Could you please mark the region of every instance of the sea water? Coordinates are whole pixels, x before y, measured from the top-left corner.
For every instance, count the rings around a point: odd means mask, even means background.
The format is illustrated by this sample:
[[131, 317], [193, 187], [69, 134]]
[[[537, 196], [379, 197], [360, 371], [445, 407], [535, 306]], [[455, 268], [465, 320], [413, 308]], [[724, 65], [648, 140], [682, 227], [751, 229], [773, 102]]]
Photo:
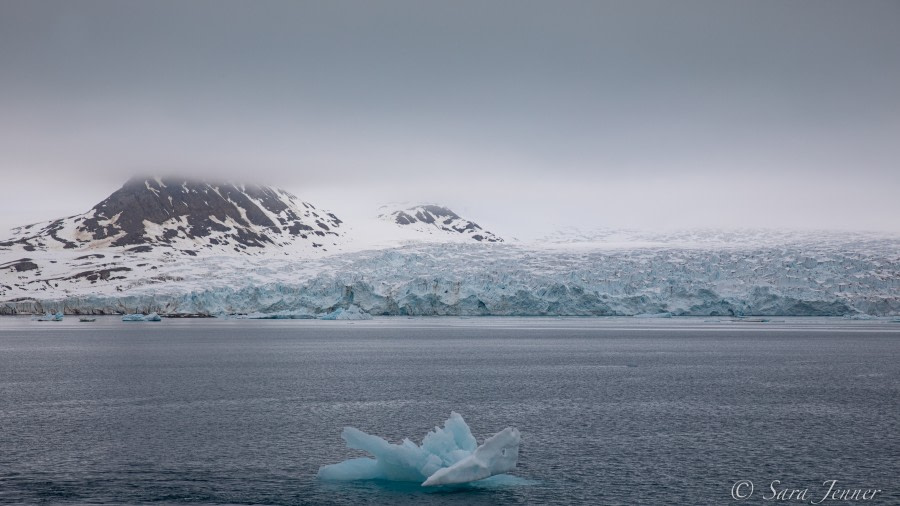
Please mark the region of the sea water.
[[[829, 479], [838, 487], [880, 490], [874, 500], [853, 503], [900, 504], [900, 323], [799, 318], [768, 322], [705, 321], [701, 319], [420, 319], [388, 318], [363, 322], [175, 320], [134, 324], [101, 317], [94, 323], [35, 321], [0, 317], [0, 503], [393, 504], [725, 504], [754, 487], [747, 504], [763, 504], [780, 489], [807, 490], [807, 501], [785, 500], [781, 504], [808, 504], [827, 492]], [[455, 487], [422, 488], [418, 483], [365, 482], [331, 483], [316, 479], [318, 467], [363, 455], [346, 448], [339, 434], [350, 425], [399, 443], [406, 436], [416, 441], [453, 411], [461, 412], [479, 442], [508, 425], [520, 429], [521, 443], [515, 478]], [[830, 499], [820, 504], [848, 503]]]

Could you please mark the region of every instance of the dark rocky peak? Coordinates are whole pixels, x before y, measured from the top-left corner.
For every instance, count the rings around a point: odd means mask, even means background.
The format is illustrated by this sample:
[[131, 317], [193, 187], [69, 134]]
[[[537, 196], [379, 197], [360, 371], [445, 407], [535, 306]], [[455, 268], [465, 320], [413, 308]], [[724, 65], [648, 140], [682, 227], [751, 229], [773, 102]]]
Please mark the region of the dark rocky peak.
[[68, 248], [102, 243], [111, 246], [134, 246], [146, 244], [173, 244], [180, 241], [193, 241], [204, 247], [260, 248], [269, 245], [285, 245], [297, 239], [318, 239], [317, 248], [327, 236], [336, 237], [342, 221], [333, 214], [318, 209], [283, 190], [266, 186], [203, 181], [172, 177], [134, 177], [86, 213], [36, 226], [19, 228], [17, 242], [33, 248], [46, 244], [58, 243]]
[[405, 210], [397, 211], [395, 215], [395, 222], [402, 225], [418, 222], [417, 221], [431, 224], [442, 220], [457, 220], [461, 218], [451, 210], [445, 207], [436, 205], [423, 205]]

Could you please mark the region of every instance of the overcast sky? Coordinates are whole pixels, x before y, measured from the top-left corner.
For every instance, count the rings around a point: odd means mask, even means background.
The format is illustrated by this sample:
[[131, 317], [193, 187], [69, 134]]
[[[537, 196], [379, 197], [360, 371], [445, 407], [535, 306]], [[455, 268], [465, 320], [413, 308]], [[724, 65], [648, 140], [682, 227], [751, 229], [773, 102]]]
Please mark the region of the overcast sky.
[[590, 227], [789, 227], [900, 231], [900, 1], [545, 1], [324, 1], [310, 2], [2, 0], [0, 14], [0, 228], [86, 211], [134, 174], [178, 174], [274, 183], [342, 216], [373, 212], [379, 203], [397, 200], [443, 202], [503, 235], [527, 236], [560, 225]]

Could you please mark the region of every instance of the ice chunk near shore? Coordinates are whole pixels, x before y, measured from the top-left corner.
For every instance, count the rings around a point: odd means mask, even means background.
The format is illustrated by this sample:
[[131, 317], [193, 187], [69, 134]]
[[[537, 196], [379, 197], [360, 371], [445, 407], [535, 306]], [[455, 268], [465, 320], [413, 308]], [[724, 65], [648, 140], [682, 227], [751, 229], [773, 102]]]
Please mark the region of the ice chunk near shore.
[[277, 320], [311, 319], [316, 317], [305, 311], [278, 311], [280, 312], [265, 313], [255, 312], [245, 315], [240, 315], [229, 317], [236, 319], [254, 319]]
[[152, 312], [151, 314], [145, 315], [139, 313], [129, 314], [124, 315], [121, 319], [124, 322], [157, 322], [161, 321], [161, 317], [156, 312]]
[[52, 313], [49, 312], [44, 315], [33, 319], [39, 321], [62, 321], [64, 316], [62, 312]]
[[634, 315], [634, 318], [672, 318], [673, 314], [670, 312], [662, 312], [660, 313], [643, 313]]
[[352, 427], [346, 427], [341, 435], [349, 448], [363, 450], [371, 454], [374, 458], [363, 457], [321, 467], [318, 472], [319, 479], [335, 481], [379, 480], [422, 482], [423, 486], [444, 485], [466, 483], [505, 473], [514, 469], [517, 463], [520, 434], [516, 428], [509, 427], [486, 440], [480, 447], [460, 414], [453, 412], [442, 428], [436, 427], [424, 437], [420, 446], [407, 439], [400, 444], [392, 444], [377, 436], [371, 435]]
[[322, 320], [368, 320], [373, 318], [369, 313], [354, 305], [350, 305], [347, 309], [339, 308], [330, 313], [325, 315], [320, 318]]

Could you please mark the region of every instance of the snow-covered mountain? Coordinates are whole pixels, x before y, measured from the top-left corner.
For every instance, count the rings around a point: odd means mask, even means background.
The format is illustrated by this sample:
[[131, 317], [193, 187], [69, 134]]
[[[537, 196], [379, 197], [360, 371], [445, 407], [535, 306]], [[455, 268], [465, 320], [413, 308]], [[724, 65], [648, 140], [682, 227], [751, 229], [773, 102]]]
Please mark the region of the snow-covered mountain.
[[0, 243], [0, 314], [40, 313], [48, 310], [83, 313], [149, 312], [214, 315], [244, 313], [314, 317], [341, 309], [380, 315], [623, 315], [662, 313], [681, 315], [854, 315], [900, 316], [900, 237], [865, 233], [743, 231], [652, 232], [566, 229], [535, 243], [505, 243], [473, 222], [439, 206], [407, 206], [382, 209], [381, 217], [347, 223], [281, 190], [257, 186], [217, 184], [153, 178], [133, 180], [85, 214], [19, 228], [12, 239]]
[[[0, 241], [0, 301], [7, 297], [60, 296], [76, 293], [108, 292], [125, 293], [144, 285], [157, 287], [182, 279], [181, 267], [195, 265], [191, 258], [216, 258], [215, 263], [232, 266], [239, 273], [249, 257], [286, 257], [296, 262], [355, 251], [390, 248], [414, 243], [499, 242], [499, 238], [443, 207], [426, 206], [408, 211], [421, 218], [423, 227], [398, 225], [373, 216], [347, 224], [334, 214], [302, 201], [287, 191], [264, 186], [187, 180], [175, 178], [135, 177], [86, 213], [15, 228], [10, 239]], [[229, 272], [206, 275], [228, 277]]]
[[405, 229], [447, 240], [460, 239], [465, 242], [470, 241], [493, 243], [503, 242], [502, 238], [484, 229], [475, 222], [461, 217], [453, 211], [446, 207], [432, 204], [421, 204], [392, 210], [389, 205], [381, 208], [380, 218]]
[[342, 241], [341, 221], [332, 213], [323, 211], [283, 190], [257, 185], [218, 184], [169, 178], [134, 178], [86, 213], [14, 229], [12, 238], [0, 243], [0, 250], [21, 249], [26, 252], [67, 249], [76, 250], [95, 250], [110, 247], [124, 247], [131, 251], [147, 252], [157, 249], [195, 256], [199, 253], [259, 253], [272, 246], [290, 249], [294, 251], [319, 249], [326, 250]]

